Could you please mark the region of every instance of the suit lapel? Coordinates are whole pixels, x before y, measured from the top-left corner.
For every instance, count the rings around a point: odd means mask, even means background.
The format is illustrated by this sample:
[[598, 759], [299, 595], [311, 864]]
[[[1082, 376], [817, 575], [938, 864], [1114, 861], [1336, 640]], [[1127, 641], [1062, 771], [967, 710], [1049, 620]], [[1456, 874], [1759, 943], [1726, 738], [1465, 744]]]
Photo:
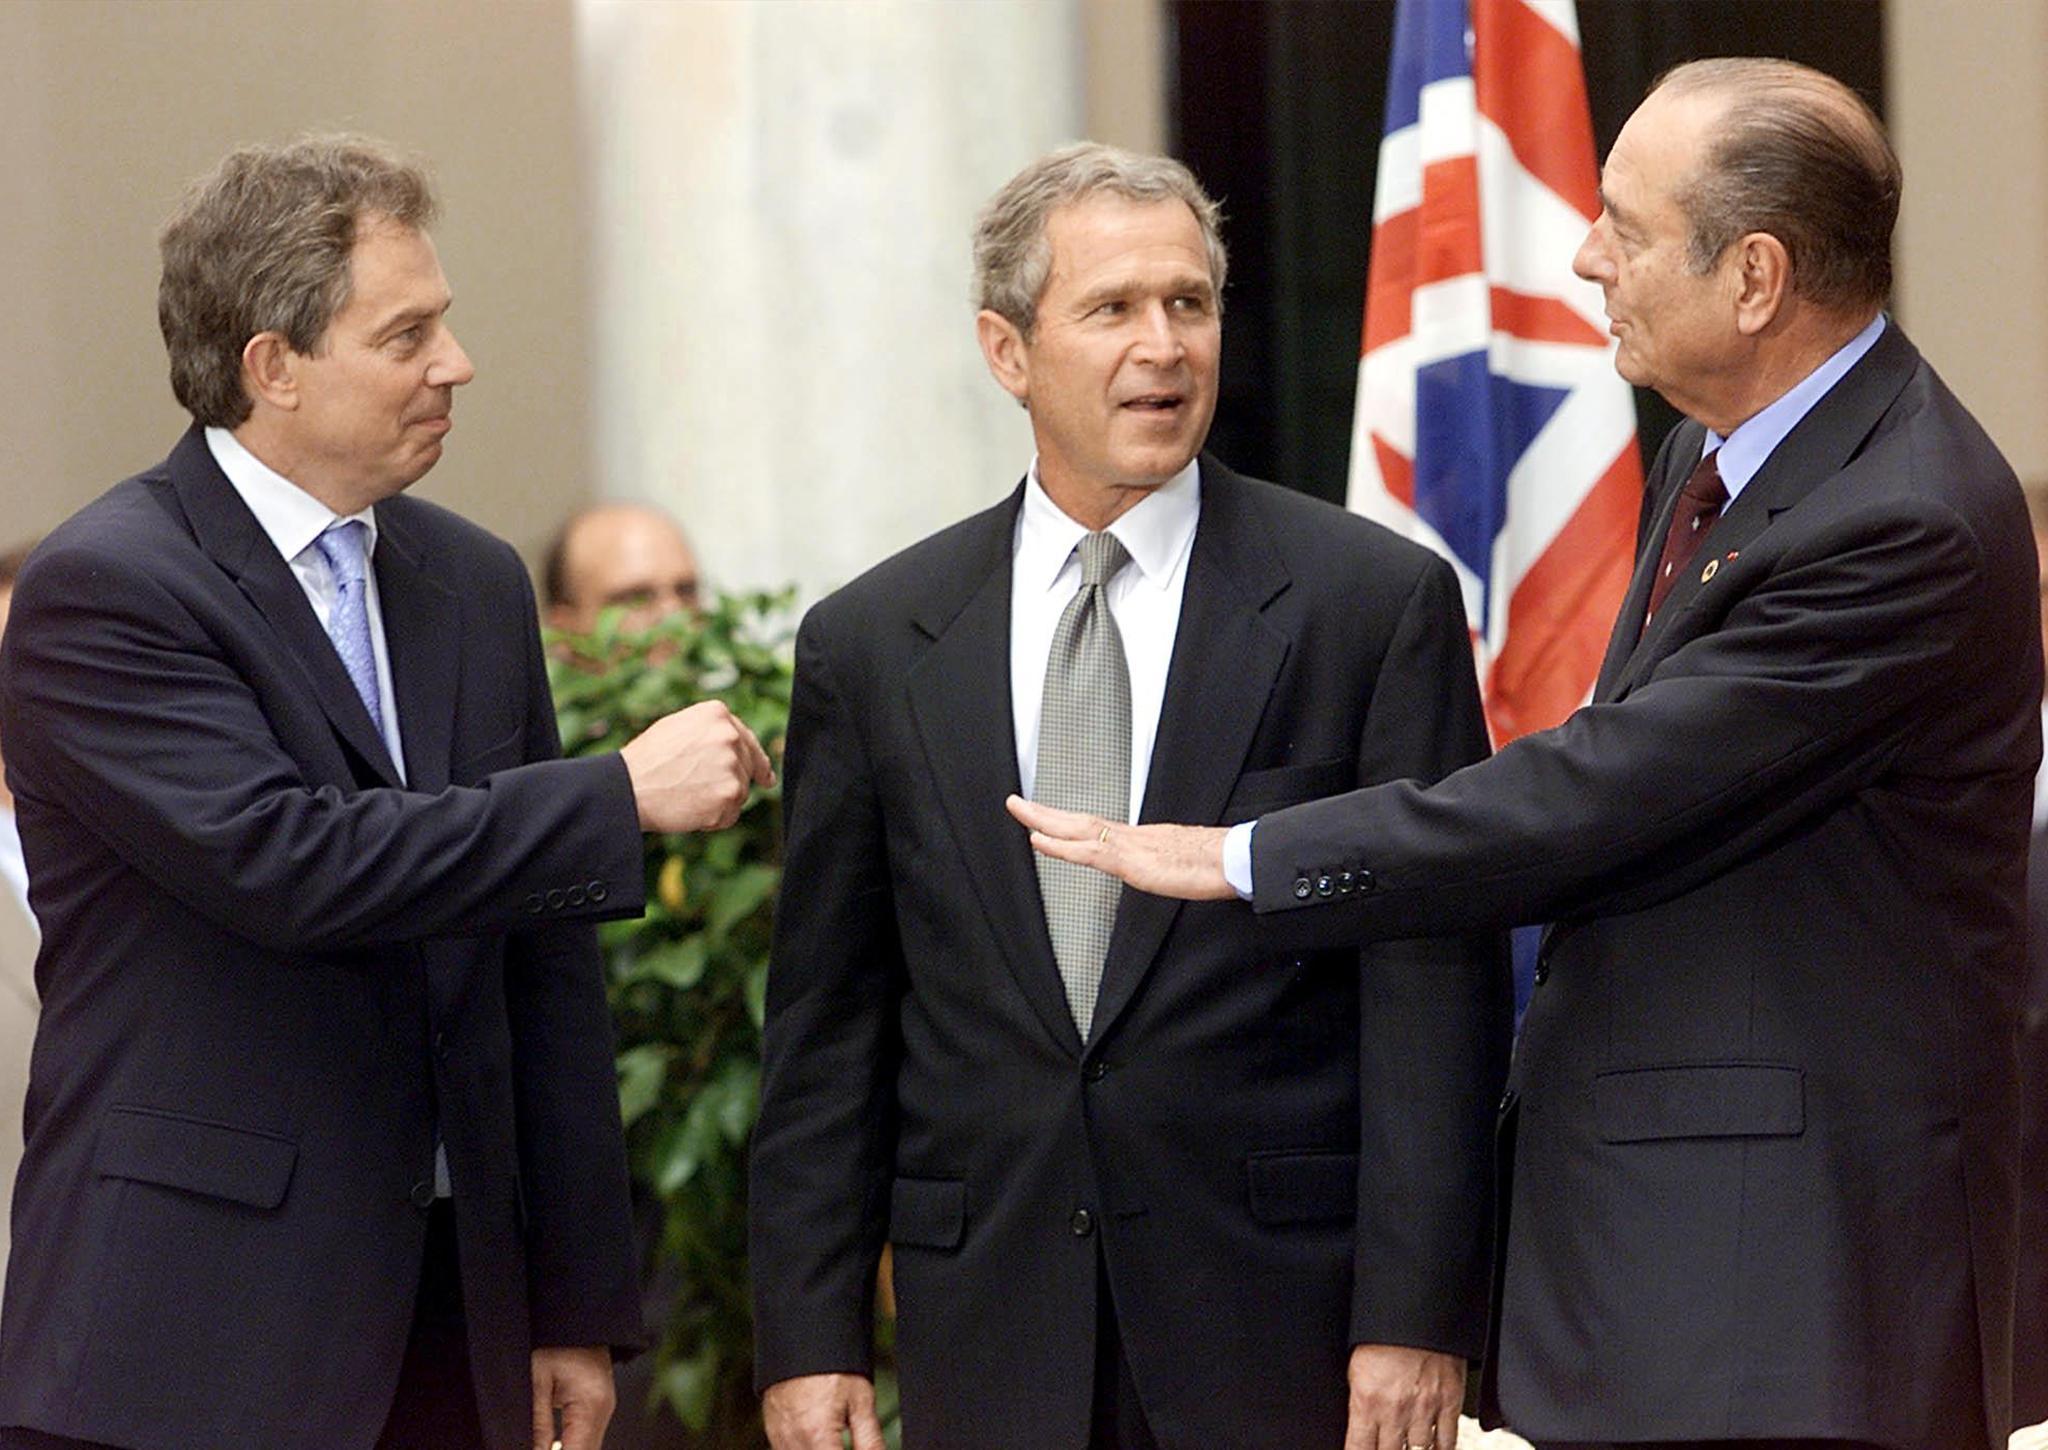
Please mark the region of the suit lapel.
[[[1284, 565], [1254, 511], [1244, 482], [1211, 456], [1201, 462], [1201, 505], [1140, 821], [1211, 822], [1219, 819], [1238, 779], [1290, 647], [1288, 638], [1262, 617], [1261, 610], [1291, 582]], [[1133, 996], [1182, 907], [1179, 902], [1127, 889], [1121, 897], [1093, 1022], [1091, 1042], [1102, 1042]]]
[[396, 770], [345, 669], [297, 579], [213, 459], [201, 429], [193, 427], [167, 459], [167, 472], [200, 547], [231, 576], [277, 637], [284, 668], [296, 672], [337, 733], [385, 785], [399, 785]]
[[[1786, 435], [1708, 534], [1686, 574], [1680, 577], [1613, 681], [1611, 696], [1623, 696], [1684, 638], [1680, 631], [1687, 607], [1711, 581], [1701, 579], [1708, 563], [1741, 553], [1780, 514], [1795, 506], [1816, 487], [1842, 470], [1855, 455], [1918, 367], [1919, 355], [1895, 324], [1889, 322], [1871, 349]], [[1675, 502], [1660, 513], [1659, 541]], [[1653, 558], [1641, 572], [1654, 571]]]
[[437, 792], [449, 783], [461, 639], [458, 600], [428, 572], [423, 543], [406, 527], [400, 508], [378, 508], [379, 538], [375, 561], [382, 617], [410, 788]]
[[1022, 488], [1005, 503], [965, 523], [956, 572], [937, 581], [913, 612], [913, 622], [932, 642], [907, 676], [910, 707], [928, 768], [969, 880], [1013, 976], [1048, 1032], [1064, 1051], [1078, 1057], [1081, 1046], [1046, 928], [1037, 876], [1026, 833], [1005, 814], [1003, 798], [1020, 790], [1010, 686], [1011, 547]]

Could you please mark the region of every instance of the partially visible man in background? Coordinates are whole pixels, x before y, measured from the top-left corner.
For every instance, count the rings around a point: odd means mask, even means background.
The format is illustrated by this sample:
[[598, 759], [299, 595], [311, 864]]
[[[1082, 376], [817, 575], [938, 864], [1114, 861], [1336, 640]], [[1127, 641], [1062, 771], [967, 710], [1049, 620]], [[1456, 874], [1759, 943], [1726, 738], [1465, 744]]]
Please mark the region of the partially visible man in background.
[[[2014, 1320], [2013, 1415], [2016, 1424], [2032, 1425], [2048, 1420], [2048, 764], [2036, 778], [2028, 876], [2028, 984], [2021, 1008], [2020, 1049], [2022, 1130], [2018, 1278]], [[2044, 657], [2048, 659], [2048, 478], [2031, 484], [2028, 497], [2040, 567], [2041, 611]], [[2048, 701], [2043, 704], [2044, 726], [2048, 726]]]
[[471, 363], [446, 323], [452, 297], [428, 231], [436, 201], [419, 166], [360, 138], [237, 150], [191, 190], [163, 232], [159, 313], [175, 392], [194, 422], [164, 462], [112, 488], [39, 545], [21, 574], [0, 669], [0, 716], [44, 944], [37, 971], [41, 997], [0, 1353], [0, 1447], [287, 1450], [547, 1450], [597, 1450], [613, 1404], [612, 1353], [642, 1339], [609, 1016], [592, 922], [638, 911], [644, 895], [642, 832], [723, 827], [770, 772], [757, 740], [719, 704], [667, 716], [613, 756], [561, 761], [530, 582], [511, 547], [405, 490], [438, 462]]
[[[9, 1239], [9, 1209], [13, 1182], [22, 1152], [22, 1114], [38, 1008], [33, 971], [39, 935], [28, 905], [26, 872], [14, 812], [14, 799], [5, 782], [4, 759], [0, 759], [0, 966], [0, 1281], [4, 1281]], [[31, 546], [25, 544], [0, 553], [0, 639], [4, 639], [15, 580]]]
[[621, 627], [630, 631], [643, 630], [679, 612], [694, 610], [700, 601], [700, 573], [695, 553], [679, 524], [665, 512], [647, 504], [606, 501], [579, 510], [563, 523], [546, 551], [542, 572], [542, 590], [548, 626], [570, 633], [588, 633], [606, 608], [622, 608]]
[[[0, 888], [18, 900], [24, 913], [28, 910], [27, 875], [16, 821], [13, 795], [6, 783], [4, 768], [4, 738], [0, 738]], [[33, 544], [24, 543], [0, 552], [0, 639], [4, 637], [16, 580]]]

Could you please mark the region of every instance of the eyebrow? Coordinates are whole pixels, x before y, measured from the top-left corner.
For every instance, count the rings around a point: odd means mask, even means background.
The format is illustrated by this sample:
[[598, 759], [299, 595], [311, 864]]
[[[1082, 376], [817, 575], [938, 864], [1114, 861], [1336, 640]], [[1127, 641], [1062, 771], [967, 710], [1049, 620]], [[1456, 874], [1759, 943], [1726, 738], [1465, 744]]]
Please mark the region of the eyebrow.
[[445, 314], [453, 304], [453, 295], [443, 299], [438, 306], [422, 306], [408, 307], [394, 313], [380, 321], [372, 335], [382, 337], [415, 323], [432, 320]]
[[[1135, 279], [1125, 278], [1107, 282], [1082, 294], [1074, 303], [1078, 310], [1088, 310], [1106, 301], [1129, 297], [1145, 289]], [[1197, 293], [1205, 298], [1213, 297], [1213, 283], [1207, 276], [1191, 271], [1176, 278], [1170, 279], [1162, 290], [1170, 297]]]

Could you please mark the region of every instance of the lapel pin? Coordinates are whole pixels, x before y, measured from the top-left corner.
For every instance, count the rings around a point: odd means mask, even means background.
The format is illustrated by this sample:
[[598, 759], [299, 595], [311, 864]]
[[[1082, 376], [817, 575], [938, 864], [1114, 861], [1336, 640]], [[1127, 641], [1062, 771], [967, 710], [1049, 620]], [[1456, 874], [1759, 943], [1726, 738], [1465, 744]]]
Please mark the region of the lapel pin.
[[1701, 577], [1702, 584], [1710, 582], [1716, 575], [1720, 566], [1720, 560], [1709, 560], [1702, 572]]

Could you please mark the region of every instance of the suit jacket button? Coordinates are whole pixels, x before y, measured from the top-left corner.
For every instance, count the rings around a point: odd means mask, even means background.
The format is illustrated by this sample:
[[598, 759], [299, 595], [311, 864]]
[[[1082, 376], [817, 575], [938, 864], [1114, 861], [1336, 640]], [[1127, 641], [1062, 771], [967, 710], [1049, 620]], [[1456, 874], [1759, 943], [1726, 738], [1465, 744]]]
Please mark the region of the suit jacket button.
[[432, 1179], [421, 1179], [411, 1186], [408, 1197], [414, 1207], [424, 1212], [431, 1209], [436, 1197], [434, 1185]]
[[1547, 957], [1539, 956], [1533, 971], [1533, 978], [1534, 984], [1540, 986], [1548, 981], [1550, 974], [1550, 965]]
[[1499, 1102], [1497, 1112], [1503, 1116], [1514, 1108], [1518, 1100], [1518, 1094], [1511, 1089], [1504, 1093]]
[[1084, 1071], [1084, 1078], [1091, 1083], [1096, 1083], [1102, 1081], [1108, 1072], [1105, 1064], [1102, 1060], [1098, 1059], [1091, 1062]]
[[588, 900], [594, 904], [600, 904], [605, 901], [609, 891], [603, 881], [592, 881], [587, 888]]
[[542, 896], [538, 893], [530, 893], [524, 902], [524, 907], [530, 914], [538, 914], [544, 910], [544, 902]]
[[1094, 1227], [1094, 1219], [1089, 1210], [1084, 1208], [1075, 1210], [1070, 1219], [1070, 1229], [1073, 1235], [1079, 1238], [1086, 1238], [1092, 1234]]
[[546, 892], [546, 905], [551, 910], [560, 910], [564, 904], [565, 899], [564, 892], [560, 889], [551, 889]]
[[587, 889], [580, 885], [572, 885], [565, 894], [565, 899], [568, 906], [573, 907], [581, 907], [587, 903]]
[[1315, 884], [1316, 895], [1327, 898], [1334, 893], [1335, 885], [1332, 877], [1326, 873], [1318, 877]]
[[1297, 900], [1305, 900], [1312, 894], [1312, 885], [1307, 876], [1297, 878], [1293, 884], [1293, 893]]

